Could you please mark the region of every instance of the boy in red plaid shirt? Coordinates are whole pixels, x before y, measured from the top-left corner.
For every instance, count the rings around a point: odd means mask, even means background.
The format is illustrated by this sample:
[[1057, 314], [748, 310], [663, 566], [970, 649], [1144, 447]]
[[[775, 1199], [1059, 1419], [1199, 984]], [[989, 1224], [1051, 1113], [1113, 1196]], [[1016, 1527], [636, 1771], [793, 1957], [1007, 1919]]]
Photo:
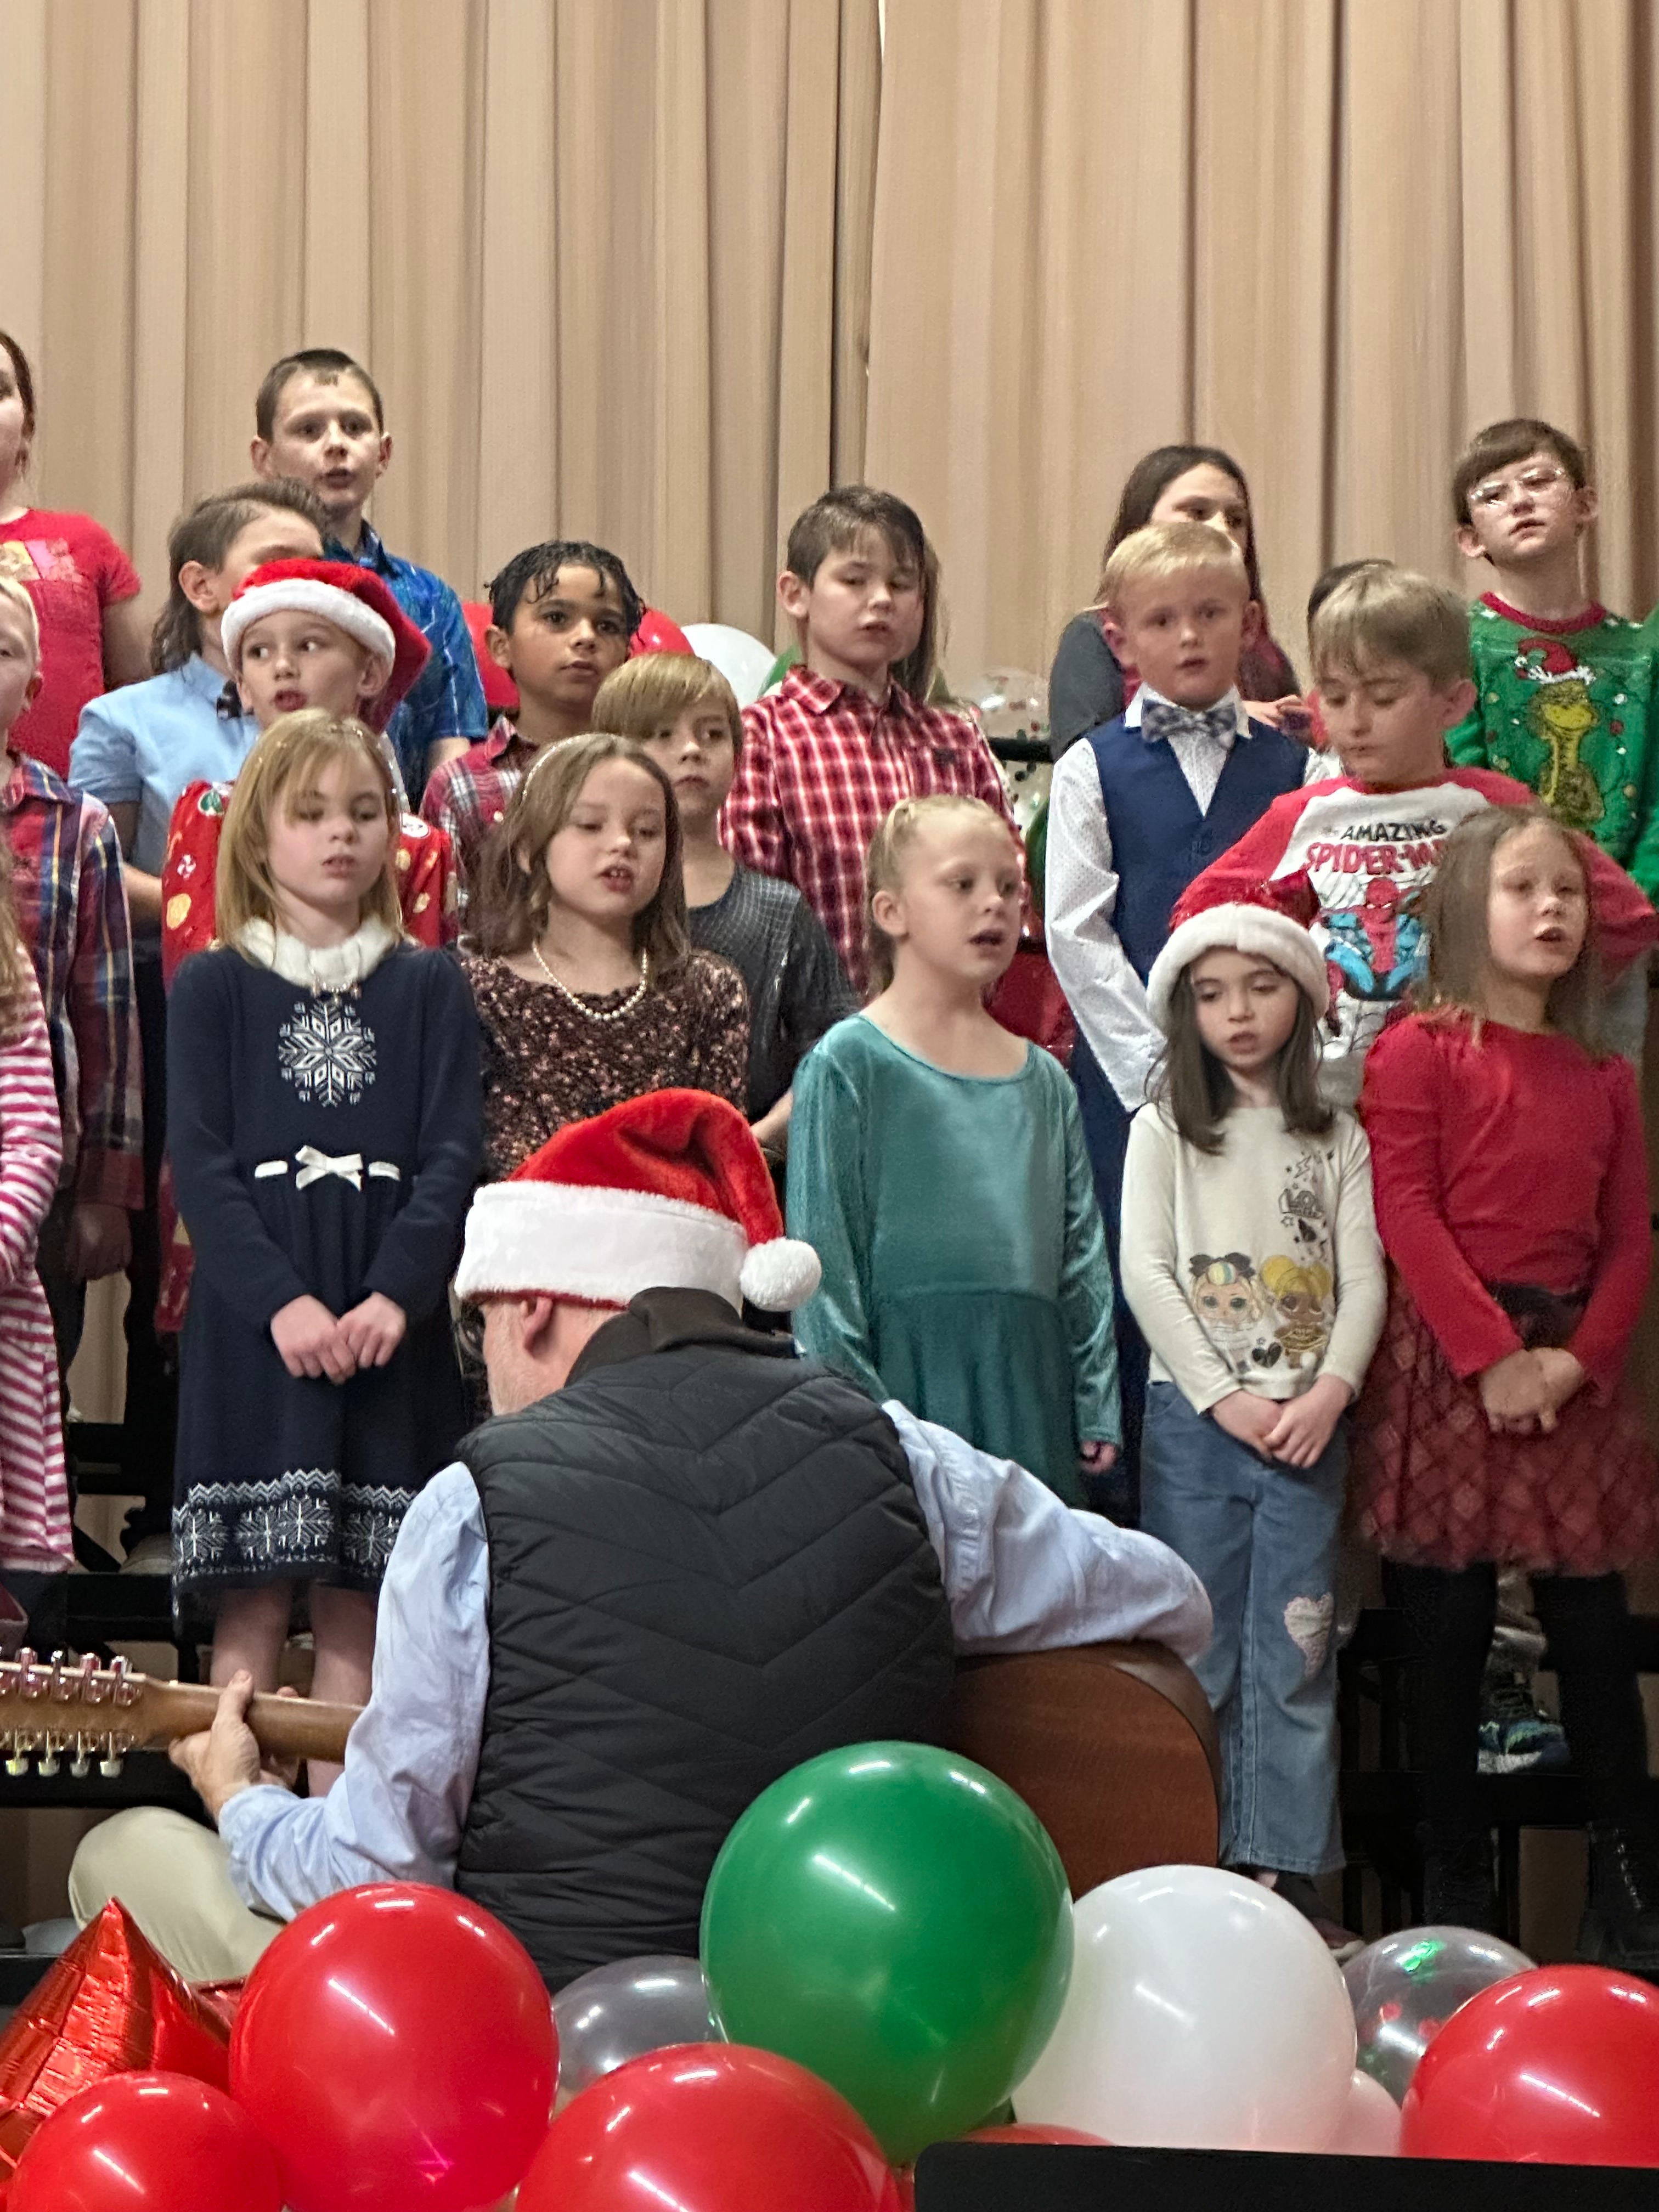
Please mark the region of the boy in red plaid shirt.
[[938, 566], [915, 512], [892, 495], [860, 485], [829, 491], [800, 515], [790, 532], [778, 599], [797, 628], [804, 659], [776, 691], [744, 710], [743, 749], [723, 817], [724, 841], [738, 864], [794, 884], [823, 924], [853, 983], [861, 993], [867, 981], [863, 864], [871, 837], [893, 805], [904, 799], [945, 793], [981, 798], [1012, 823], [1006, 792], [991, 750], [971, 720], [925, 703], [934, 671]]
[[51, 1306], [60, 1370], [66, 1372], [81, 1338], [86, 1282], [125, 1268], [131, 1251], [129, 1212], [143, 1202], [140, 1059], [128, 910], [118, 842], [108, 812], [96, 799], [72, 791], [45, 764], [10, 750], [9, 727], [40, 688], [38, 626], [32, 601], [20, 583], [0, 574], [0, 833], [11, 850], [11, 889], [21, 935], [30, 949], [46, 1018], [63, 1133], [63, 1167], [58, 1194], [40, 1230], [38, 1269]]

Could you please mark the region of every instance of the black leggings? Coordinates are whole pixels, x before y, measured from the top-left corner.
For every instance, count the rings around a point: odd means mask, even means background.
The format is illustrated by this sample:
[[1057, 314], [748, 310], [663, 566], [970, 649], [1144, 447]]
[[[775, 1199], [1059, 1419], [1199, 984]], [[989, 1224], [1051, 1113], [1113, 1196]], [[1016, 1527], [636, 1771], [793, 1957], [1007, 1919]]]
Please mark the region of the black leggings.
[[[1497, 1611], [1497, 1568], [1480, 1562], [1459, 1571], [1389, 1563], [1384, 1583], [1405, 1615], [1408, 1662], [1407, 1730], [1411, 1764], [1422, 1775], [1431, 1847], [1453, 1851], [1480, 1831], [1476, 1786], [1481, 1686]], [[1562, 1723], [1593, 1821], [1640, 1827], [1648, 1820], [1646, 1736], [1623, 1577], [1534, 1574], [1532, 1597], [1558, 1674]]]

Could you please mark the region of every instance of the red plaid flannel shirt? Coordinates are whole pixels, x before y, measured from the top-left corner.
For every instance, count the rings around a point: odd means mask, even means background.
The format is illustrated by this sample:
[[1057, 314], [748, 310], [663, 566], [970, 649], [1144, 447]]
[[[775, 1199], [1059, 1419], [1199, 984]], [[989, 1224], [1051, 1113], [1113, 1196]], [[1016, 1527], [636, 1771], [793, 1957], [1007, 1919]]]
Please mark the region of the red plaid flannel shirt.
[[867, 984], [864, 916], [864, 861], [868, 844], [886, 813], [902, 799], [946, 793], [981, 798], [1012, 823], [1012, 811], [998, 765], [975, 725], [960, 714], [918, 703], [895, 684], [879, 705], [858, 689], [796, 667], [788, 672], [780, 690], [744, 710], [744, 744], [722, 818], [724, 841], [739, 864], [793, 883], [820, 918], [856, 988]]
[[31, 951], [46, 1012], [63, 1133], [62, 1186], [78, 1200], [137, 1209], [143, 1204], [141, 1055], [133, 981], [129, 915], [118, 842], [109, 816], [100, 801], [71, 790], [40, 762], [21, 757], [0, 793], [0, 829], [14, 857], [13, 893], [21, 934]]
[[520, 742], [511, 720], [499, 717], [486, 738], [441, 765], [428, 781], [420, 805], [421, 817], [448, 835], [459, 873], [459, 903], [464, 911], [468, 886], [483, 843], [503, 814], [535, 755], [534, 749]]

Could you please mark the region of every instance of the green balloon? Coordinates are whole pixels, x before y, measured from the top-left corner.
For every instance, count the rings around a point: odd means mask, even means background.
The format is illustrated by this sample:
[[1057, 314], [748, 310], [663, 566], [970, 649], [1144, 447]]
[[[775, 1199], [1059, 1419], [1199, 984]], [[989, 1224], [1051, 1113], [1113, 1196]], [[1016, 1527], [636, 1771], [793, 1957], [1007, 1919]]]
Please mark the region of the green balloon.
[[1024, 2079], [1050, 2038], [1069, 1984], [1073, 1944], [1071, 1906], [1064, 1870], [1053, 1843], [1030, 1808], [1001, 1782], [968, 1759], [918, 1743], [875, 1742], [835, 1751], [798, 1767], [757, 1799], [730, 1833], [708, 1880], [702, 1918], [702, 1955], [714, 2018], [728, 2039], [788, 2056], [830, 2083], [859, 2111], [894, 2164], [909, 2163], [926, 2145], [972, 2128]]

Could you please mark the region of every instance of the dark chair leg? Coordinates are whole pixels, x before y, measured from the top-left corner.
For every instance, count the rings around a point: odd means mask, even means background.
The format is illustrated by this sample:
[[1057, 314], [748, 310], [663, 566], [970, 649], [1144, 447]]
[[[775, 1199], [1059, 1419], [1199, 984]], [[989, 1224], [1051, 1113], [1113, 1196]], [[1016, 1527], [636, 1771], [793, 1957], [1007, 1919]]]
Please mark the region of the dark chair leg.
[[1498, 1828], [1497, 1898], [1500, 1932], [1506, 1942], [1518, 1946], [1521, 1918], [1520, 1872], [1521, 1831], [1515, 1824], [1503, 1824]]

